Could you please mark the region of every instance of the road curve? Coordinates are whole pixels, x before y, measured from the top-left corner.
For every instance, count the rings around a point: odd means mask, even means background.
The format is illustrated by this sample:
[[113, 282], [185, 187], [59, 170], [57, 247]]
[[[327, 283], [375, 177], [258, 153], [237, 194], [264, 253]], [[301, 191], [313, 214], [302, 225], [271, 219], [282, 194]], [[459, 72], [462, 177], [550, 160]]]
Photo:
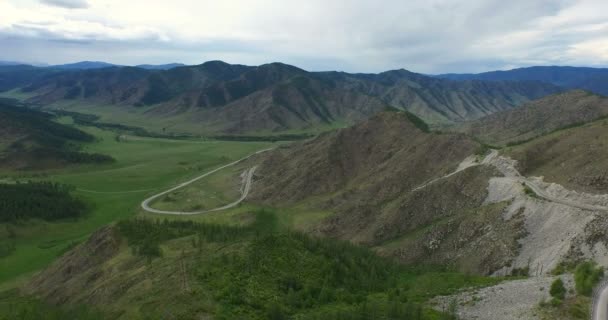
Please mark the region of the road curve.
[[243, 188], [241, 197], [236, 201], [221, 207], [208, 210], [188, 212], [159, 210], [150, 207], [151, 202], [160, 197], [191, 184], [216, 172], [239, 163], [253, 156], [274, 149], [270, 148], [258, 151], [245, 157], [212, 170], [174, 187], [152, 196], [142, 201], [141, 206], [142, 209], [148, 212], [160, 214], [183, 215], [191, 215], [223, 210], [236, 206], [245, 199], [251, 187], [251, 181], [256, 168], [256, 166], [247, 170], [245, 179], [245, 183]]
[[608, 320], [608, 282], [603, 282], [597, 291], [594, 297], [592, 312], [592, 320]]

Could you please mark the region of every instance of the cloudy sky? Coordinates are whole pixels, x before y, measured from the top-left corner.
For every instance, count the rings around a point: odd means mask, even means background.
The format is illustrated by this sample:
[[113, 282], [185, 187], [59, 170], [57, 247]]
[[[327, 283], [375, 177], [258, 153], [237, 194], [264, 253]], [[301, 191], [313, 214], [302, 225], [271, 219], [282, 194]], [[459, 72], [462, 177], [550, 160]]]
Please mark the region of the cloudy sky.
[[0, 0], [0, 60], [57, 64], [85, 60], [96, 60], [122, 64], [182, 62], [192, 64], [215, 60], [254, 65], [277, 61], [293, 64], [308, 70], [341, 70], [353, 72], [373, 72], [402, 68], [425, 73], [474, 72], [534, 65], [608, 66], [608, 0], [445, 0], [375, 0], [179, 0], [161, 1], [139, 0]]

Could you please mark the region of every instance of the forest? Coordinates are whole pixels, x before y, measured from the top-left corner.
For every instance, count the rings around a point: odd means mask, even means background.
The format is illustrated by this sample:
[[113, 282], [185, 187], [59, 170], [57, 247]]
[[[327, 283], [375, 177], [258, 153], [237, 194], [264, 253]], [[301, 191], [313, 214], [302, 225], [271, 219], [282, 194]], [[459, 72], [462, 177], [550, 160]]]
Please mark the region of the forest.
[[[188, 252], [196, 252], [203, 257], [208, 256], [207, 248], [209, 243], [221, 243], [221, 247], [233, 247], [213, 259], [195, 259], [197, 265], [189, 267], [199, 285], [207, 298], [212, 295], [215, 305], [215, 319], [319, 319], [454, 319], [455, 308], [440, 314], [422, 306], [423, 301], [436, 294], [451, 292], [466, 283], [475, 285], [484, 281], [473, 277], [446, 275], [426, 279], [428, 270], [414, 270], [381, 257], [370, 250], [340, 241], [316, 238], [299, 232], [278, 230], [273, 212], [261, 210], [256, 213], [257, 221], [248, 226], [230, 226], [184, 221], [156, 220], [140, 218], [120, 221], [118, 225], [120, 232], [127, 240], [133, 254], [152, 260], [163, 255], [164, 243], [173, 239], [190, 237], [191, 247]], [[418, 277], [425, 277], [425, 281], [417, 281]]]
[[50, 182], [26, 182], [28, 183], [4, 184], [0, 184], [0, 222], [15, 222], [35, 218], [50, 221], [71, 218], [77, 218], [85, 214], [87, 210], [87, 205], [81, 200], [70, 194], [72, 187], [66, 185]]

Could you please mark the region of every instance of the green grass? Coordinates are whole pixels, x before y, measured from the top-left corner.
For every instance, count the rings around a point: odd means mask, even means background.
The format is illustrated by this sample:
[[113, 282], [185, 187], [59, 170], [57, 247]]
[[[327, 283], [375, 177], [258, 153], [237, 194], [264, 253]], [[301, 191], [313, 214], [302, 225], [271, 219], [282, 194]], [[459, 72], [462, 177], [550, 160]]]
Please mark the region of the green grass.
[[[239, 191], [242, 185], [242, 181], [240, 174], [247, 168], [243, 165], [237, 164], [237, 165], [224, 169], [184, 187], [174, 191], [159, 198], [152, 202], [151, 206], [156, 209], [174, 211], [197, 211], [213, 209], [233, 202], [239, 199], [241, 195]], [[190, 164], [186, 162], [180, 163], [186, 167]]]
[[[74, 241], [82, 241], [98, 227], [138, 213], [140, 202], [146, 197], [220, 165], [240, 158], [257, 150], [265, 148], [273, 144], [258, 142], [251, 143], [215, 141], [210, 142], [184, 141], [150, 138], [118, 142], [115, 133], [87, 127], [83, 129], [97, 137], [97, 141], [86, 146], [84, 151], [111, 155], [117, 160], [115, 164], [101, 165], [86, 165], [42, 172], [0, 172], [0, 177], [15, 179], [23, 179], [50, 180], [76, 186], [78, 194], [95, 208], [87, 216], [76, 221], [65, 221], [54, 223], [32, 221], [16, 225], [16, 250], [11, 255], [0, 260], [0, 287], [18, 283], [20, 275], [25, 277], [49, 264], [61, 252]], [[130, 193], [113, 193], [126, 191]]]

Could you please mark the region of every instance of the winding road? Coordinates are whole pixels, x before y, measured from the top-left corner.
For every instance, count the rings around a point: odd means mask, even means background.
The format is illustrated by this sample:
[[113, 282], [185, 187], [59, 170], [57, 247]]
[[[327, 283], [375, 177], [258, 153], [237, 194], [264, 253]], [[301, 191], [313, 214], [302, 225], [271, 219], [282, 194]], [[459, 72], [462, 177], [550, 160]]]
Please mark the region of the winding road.
[[592, 310], [592, 320], [608, 320], [608, 282], [604, 281], [599, 287], [594, 298]]
[[150, 207], [151, 202], [160, 197], [174, 191], [189, 185], [218, 171], [237, 164], [255, 155], [272, 150], [272, 148], [258, 151], [245, 157], [207, 172], [201, 175], [162, 192], [154, 195], [144, 200], [141, 204], [142, 209], [148, 212], [159, 214], [184, 215], [192, 215], [218, 211], [228, 209], [236, 206], [246, 198], [251, 188], [251, 181], [254, 173], [257, 167], [248, 168], [245, 173], [244, 184], [241, 191], [241, 197], [234, 202], [217, 208], [207, 210], [187, 212], [185, 211], [174, 211], [160, 210]]
[[512, 179], [518, 183], [526, 186], [532, 190], [538, 197], [551, 202], [562, 204], [568, 206], [585, 210], [598, 211], [608, 211], [608, 207], [582, 203], [556, 197], [549, 194], [541, 187], [532, 180], [520, 174], [518, 170], [512, 165], [511, 159], [500, 156], [498, 150], [492, 150], [482, 161], [478, 161], [472, 156], [465, 159], [455, 171], [446, 175], [429, 181], [413, 189], [412, 191], [418, 191], [436, 182], [450, 177], [468, 168], [481, 165], [488, 165], [493, 166], [507, 178]]

